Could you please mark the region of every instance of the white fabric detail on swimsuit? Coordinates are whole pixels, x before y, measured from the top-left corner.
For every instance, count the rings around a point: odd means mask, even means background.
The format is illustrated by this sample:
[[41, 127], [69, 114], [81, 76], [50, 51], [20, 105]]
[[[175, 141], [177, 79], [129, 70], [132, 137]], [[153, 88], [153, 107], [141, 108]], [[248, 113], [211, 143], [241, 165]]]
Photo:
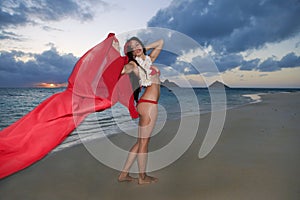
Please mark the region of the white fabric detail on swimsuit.
[[[151, 74], [151, 70], [150, 68], [152, 64], [151, 58], [147, 55], [146, 56], [144, 61], [141, 57], [137, 57], [135, 58], [137, 62], [138, 62], [141, 67], [145, 69], [145, 71], [139, 68], [139, 72], [140, 82], [139, 80], [140, 86], [146, 87], [151, 85], [152, 84], [151, 77], [150, 72]], [[145, 72], [146, 70], [146, 74]]]

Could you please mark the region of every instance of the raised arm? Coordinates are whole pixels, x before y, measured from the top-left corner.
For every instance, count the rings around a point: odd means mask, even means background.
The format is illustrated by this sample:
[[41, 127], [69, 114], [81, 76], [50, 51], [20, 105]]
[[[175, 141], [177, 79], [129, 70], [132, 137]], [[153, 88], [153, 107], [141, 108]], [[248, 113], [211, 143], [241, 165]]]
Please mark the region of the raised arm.
[[161, 38], [160, 40], [158, 40], [150, 44], [145, 47], [147, 51], [151, 49], [153, 49], [149, 56], [150, 56], [152, 62], [154, 62], [160, 53], [163, 47], [164, 42]]

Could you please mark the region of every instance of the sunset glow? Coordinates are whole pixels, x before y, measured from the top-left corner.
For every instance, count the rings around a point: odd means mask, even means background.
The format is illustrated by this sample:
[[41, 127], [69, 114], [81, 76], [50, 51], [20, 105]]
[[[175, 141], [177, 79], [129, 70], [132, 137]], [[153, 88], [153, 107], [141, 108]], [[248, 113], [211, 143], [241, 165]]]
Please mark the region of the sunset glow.
[[35, 84], [35, 87], [48, 88], [56, 88], [65, 87], [68, 85], [65, 83], [39, 83]]

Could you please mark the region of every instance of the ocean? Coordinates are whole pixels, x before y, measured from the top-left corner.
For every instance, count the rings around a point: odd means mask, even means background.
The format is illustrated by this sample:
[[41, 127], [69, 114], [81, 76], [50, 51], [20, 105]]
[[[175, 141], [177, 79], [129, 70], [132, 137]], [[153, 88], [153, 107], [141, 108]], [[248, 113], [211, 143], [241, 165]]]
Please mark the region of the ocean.
[[[117, 134], [124, 131], [137, 127], [138, 119], [132, 120], [126, 108], [118, 103], [110, 109], [100, 112], [90, 114], [78, 128], [71, 133], [63, 143], [56, 148], [53, 152], [68, 148], [82, 142], [82, 140], [91, 140], [104, 136], [98, 132], [102, 132], [107, 135]], [[167, 120], [179, 119], [182, 117], [202, 114], [211, 112], [211, 102], [217, 103], [217, 101], [212, 101], [211, 92], [206, 88], [171, 88], [161, 87], [161, 96], [159, 102], [159, 107], [158, 122], [161, 123]], [[1, 130], [13, 123], [29, 112], [47, 98], [54, 94], [65, 90], [65, 88], [0, 88], [0, 130]], [[225, 107], [219, 109], [230, 109], [261, 101], [260, 95], [264, 94], [286, 92], [293, 92], [300, 91], [300, 89], [286, 89], [252, 88], [231, 88], [225, 90]]]

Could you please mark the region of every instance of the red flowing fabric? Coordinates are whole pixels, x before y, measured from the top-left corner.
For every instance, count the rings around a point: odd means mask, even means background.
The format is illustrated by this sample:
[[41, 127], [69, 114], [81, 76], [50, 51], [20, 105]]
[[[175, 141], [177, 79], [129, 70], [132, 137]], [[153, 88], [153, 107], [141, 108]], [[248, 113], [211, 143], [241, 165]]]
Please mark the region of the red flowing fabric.
[[135, 107], [130, 83], [128, 75], [120, 75], [124, 65], [127, 62], [126, 57], [121, 57], [119, 52], [112, 46], [112, 42], [117, 40], [112, 32], [105, 40], [94, 47], [82, 56], [76, 64], [68, 80], [68, 86], [66, 90], [51, 96], [22, 118], [0, 132], [0, 178], [3, 178], [18, 171], [27, 167], [45, 156], [65, 139], [85, 118], [90, 113], [104, 110], [111, 107], [118, 101], [128, 108], [132, 118], [137, 118], [138, 114]]

